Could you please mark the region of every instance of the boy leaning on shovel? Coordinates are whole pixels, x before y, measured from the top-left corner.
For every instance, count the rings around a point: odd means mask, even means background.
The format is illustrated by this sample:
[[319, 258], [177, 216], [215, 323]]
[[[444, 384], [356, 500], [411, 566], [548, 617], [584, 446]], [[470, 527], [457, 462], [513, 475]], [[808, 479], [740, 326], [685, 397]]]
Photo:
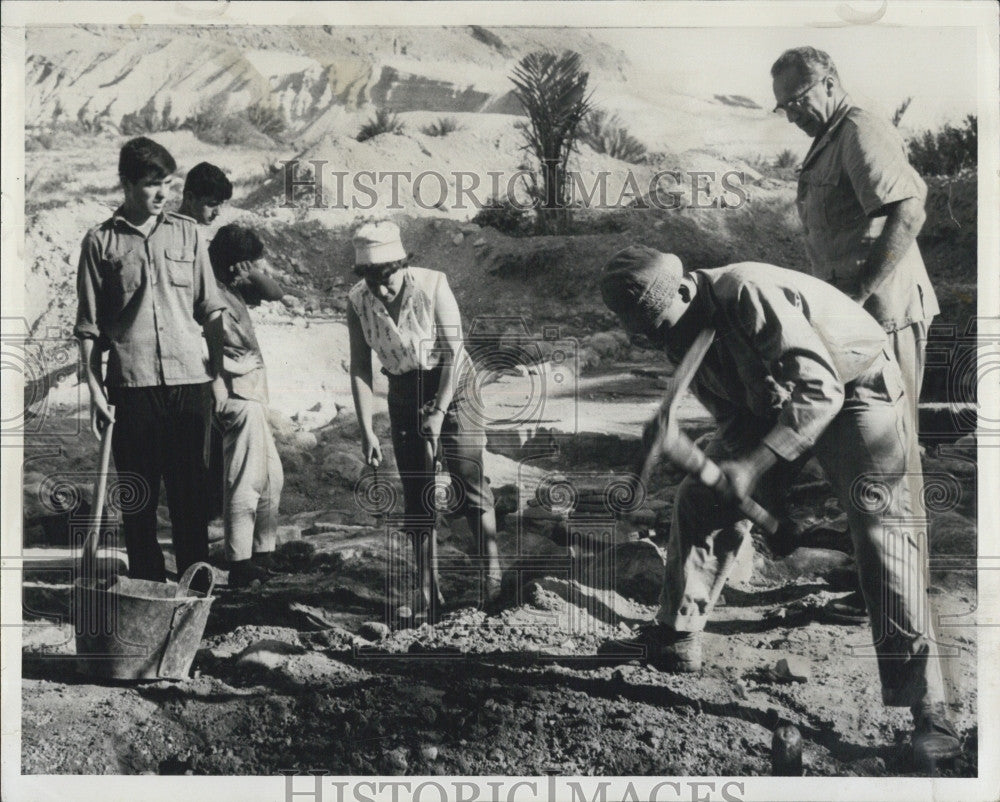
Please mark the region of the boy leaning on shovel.
[[464, 352], [460, 312], [444, 273], [409, 265], [396, 224], [383, 222], [363, 225], [354, 236], [355, 272], [361, 279], [350, 289], [347, 319], [350, 339], [352, 392], [362, 435], [362, 449], [366, 463], [376, 468], [382, 460], [381, 445], [372, 427], [372, 353], [376, 353], [388, 378], [388, 403], [393, 449], [404, 489], [404, 529], [413, 542], [420, 584], [413, 617], [431, 616], [437, 595], [434, 559], [434, 530], [436, 515], [428, 490], [434, 481], [433, 455], [439, 448], [472, 532], [479, 537], [480, 553], [485, 556], [485, 599], [494, 601], [499, 594], [501, 578], [493, 497], [483, 467], [484, 431], [471, 425], [465, 395], [471, 364]]
[[[166, 578], [164, 556], [157, 540], [157, 510], [161, 477], [166, 486], [178, 575], [207, 556], [208, 492], [204, 453], [213, 407], [223, 404], [228, 393], [220, 374], [222, 363], [222, 304], [211, 269], [206, 245], [194, 220], [164, 211], [176, 165], [170, 153], [155, 141], [142, 137], [128, 141], [121, 149], [118, 169], [125, 200], [110, 218], [84, 236], [78, 271], [78, 311], [74, 334], [78, 338], [91, 401], [91, 425], [96, 436], [113, 420], [112, 451], [118, 475], [135, 484], [133, 501], [122, 513], [130, 577], [163, 582]], [[203, 333], [208, 346], [208, 363], [203, 356]], [[102, 353], [109, 351], [106, 374], [103, 369]]]
[[943, 681], [924, 588], [922, 515], [907, 474], [921, 469], [911, 464], [913, 424], [899, 368], [882, 328], [858, 303], [817, 278], [771, 265], [747, 263], [685, 273], [678, 258], [636, 245], [614, 255], [600, 279], [603, 299], [629, 332], [650, 338], [676, 365], [706, 328], [716, 332], [692, 380], [691, 390], [717, 420], [720, 429], [705, 451], [718, 464], [723, 480], [710, 487], [691, 475], [681, 483], [676, 497], [657, 621], [638, 637], [651, 663], [666, 671], [698, 671], [701, 667], [701, 634], [750, 526], [739, 508], [752, 496], [761, 497], [769, 484], [787, 483], [808, 456], [814, 454], [846, 510], [871, 623], [884, 704], [911, 708], [915, 723], [913, 753], [921, 767], [960, 755], [960, 740], [946, 717]]
[[228, 585], [232, 588], [246, 587], [256, 580], [265, 581], [271, 576], [279, 502], [283, 483], [283, 470], [267, 417], [268, 392], [265, 368], [248, 309], [264, 300], [278, 300], [283, 296], [280, 286], [264, 272], [263, 243], [251, 229], [231, 224], [219, 229], [209, 247], [211, 262], [225, 308], [223, 317], [224, 339], [223, 375], [229, 392], [228, 397], [216, 411], [216, 419], [222, 431], [224, 472], [223, 517], [227, 555], [230, 565]]

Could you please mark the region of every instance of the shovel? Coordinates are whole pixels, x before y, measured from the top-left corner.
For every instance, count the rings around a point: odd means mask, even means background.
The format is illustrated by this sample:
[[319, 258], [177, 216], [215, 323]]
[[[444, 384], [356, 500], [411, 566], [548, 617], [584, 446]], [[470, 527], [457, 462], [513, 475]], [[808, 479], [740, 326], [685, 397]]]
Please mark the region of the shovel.
[[[422, 609], [418, 611], [407, 605], [399, 608], [400, 618], [408, 620], [407, 626], [415, 626], [419, 621], [435, 621], [438, 606], [443, 604], [444, 600], [439, 587], [437, 542], [436, 533], [436, 508], [434, 495], [424, 494], [424, 504], [431, 504], [431, 509], [426, 510], [425, 521], [414, 526], [410, 523], [410, 534], [416, 568], [416, 573]], [[425, 475], [432, 477], [431, 482], [436, 476], [437, 461], [433, 443], [426, 438], [424, 455]]]
[[[434, 600], [439, 606], [445, 602], [440, 589], [438, 563], [438, 551], [436, 527], [437, 517], [436, 504], [434, 509], [428, 511], [429, 516], [433, 516], [434, 523], [425, 537], [420, 536], [419, 553], [414, 541], [414, 551], [417, 556], [418, 574], [421, 580], [421, 589], [426, 600]], [[432, 481], [436, 481], [439, 463], [433, 442], [429, 438], [425, 442], [425, 460], [426, 472], [432, 477]], [[435, 505], [435, 495], [431, 495], [430, 503]]]
[[111, 450], [114, 421], [110, 420], [102, 431], [100, 447], [99, 466], [93, 489], [93, 506], [91, 523], [85, 540], [82, 547], [82, 556], [80, 568], [80, 577], [86, 585], [105, 584], [120, 573], [121, 560], [97, 560], [102, 525]]

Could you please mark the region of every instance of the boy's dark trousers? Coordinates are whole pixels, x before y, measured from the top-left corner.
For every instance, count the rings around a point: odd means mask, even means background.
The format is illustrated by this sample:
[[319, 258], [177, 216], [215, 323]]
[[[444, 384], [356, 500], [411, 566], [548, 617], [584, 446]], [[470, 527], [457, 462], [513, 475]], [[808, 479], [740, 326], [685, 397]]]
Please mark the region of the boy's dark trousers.
[[211, 423], [213, 399], [209, 383], [181, 385], [110, 389], [109, 396], [116, 409], [112, 448], [116, 468], [124, 485], [120, 503], [131, 577], [163, 582], [166, 578], [163, 553], [157, 540], [157, 511], [161, 477], [166, 487], [178, 577], [192, 564], [208, 557], [207, 529], [210, 497], [204, 447]]

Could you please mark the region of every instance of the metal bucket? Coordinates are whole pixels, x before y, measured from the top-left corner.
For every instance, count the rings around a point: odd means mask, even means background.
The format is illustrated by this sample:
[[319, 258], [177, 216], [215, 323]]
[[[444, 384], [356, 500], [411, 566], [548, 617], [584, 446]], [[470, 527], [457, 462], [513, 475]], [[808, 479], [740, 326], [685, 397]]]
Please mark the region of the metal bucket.
[[[188, 675], [203, 634], [213, 599], [214, 573], [208, 563], [200, 562], [189, 567], [177, 585], [119, 577], [106, 590], [98, 582], [83, 580], [74, 585], [74, 614], [78, 671], [92, 678], [128, 680], [183, 679]], [[192, 590], [190, 585], [195, 576], [202, 571], [208, 571], [208, 588], [203, 592]]]

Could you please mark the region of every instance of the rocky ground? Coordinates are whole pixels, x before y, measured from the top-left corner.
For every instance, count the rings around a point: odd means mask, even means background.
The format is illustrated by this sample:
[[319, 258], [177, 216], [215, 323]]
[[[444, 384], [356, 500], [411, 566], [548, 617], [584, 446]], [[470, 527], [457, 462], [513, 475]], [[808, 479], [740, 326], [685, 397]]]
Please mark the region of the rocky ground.
[[[761, 547], [747, 549], [706, 635], [706, 669], [698, 677], [661, 674], [618, 645], [654, 614], [674, 485], [668, 472], [654, 478], [657, 489], [639, 509], [627, 505], [617, 521], [594, 500], [627, 465], [637, 433], [668, 378], [648, 359], [584, 375], [575, 419], [566, 417], [566, 400], [549, 408], [555, 425], [493, 433], [487, 462], [501, 513], [505, 576], [503, 604], [488, 614], [479, 609], [479, 585], [468, 528], [456, 520], [441, 528], [445, 615], [436, 627], [398, 628], [394, 613], [407, 588], [386, 588], [387, 574], [412, 569], [407, 547], [384, 526], [389, 507], [365, 496], [353, 414], [340, 414], [309, 432], [275, 411], [274, 421], [289, 480], [278, 555], [286, 575], [251, 591], [228, 591], [218, 525], [213, 527], [213, 560], [222, 581], [190, 679], [136, 684], [96, 682], [74, 672], [72, 625], [39, 618], [70, 614], [67, 579], [28, 571], [23, 673], [23, 771], [30, 773], [270, 774], [286, 768], [322, 768], [334, 774], [767, 774], [772, 729], [781, 721], [795, 723], [803, 734], [808, 775], [898, 776], [915, 773], [908, 757], [909, 714], [881, 706], [868, 627], [827, 622], [819, 608], [843, 592], [850, 561], [841, 512], [817, 474], [808, 471], [792, 494], [792, 514], [808, 530], [803, 546], [783, 561], [771, 561]], [[966, 746], [965, 757], [944, 772], [967, 777], [976, 774], [976, 591], [972, 572], [935, 570], [930, 601], [936, 614], [954, 616], [941, 634], [955, 719]], [[931, 521], [934, 556], [968, 559], [975, 553], [974, 450], [964, 441], [927, 448], [927, 475], [949, 472], [963, 488]], [[516, 403], [539, 375], [510, 371], [486, 387], [491, 410]], [[46, 536], [59, 527], [50, 519], [31, 521], [33, 559], [65, 553]], [[73, 435], [62, 439], [61, 469], [89, 465], [94, 446]], [[27, 497], [37, 498], [54, 458], [39, 456], [27, 476]], [[711, 429], [703, 412], [688, 404], [686, 426], [694, 435]], [[263, 326], [264, 345], [302, 334], [300, 329]], [[566, 479], [576, 488], [575, 501], [544, 489]], [[169, 554], [169, 522], [162, 509], [161, 538]]]

